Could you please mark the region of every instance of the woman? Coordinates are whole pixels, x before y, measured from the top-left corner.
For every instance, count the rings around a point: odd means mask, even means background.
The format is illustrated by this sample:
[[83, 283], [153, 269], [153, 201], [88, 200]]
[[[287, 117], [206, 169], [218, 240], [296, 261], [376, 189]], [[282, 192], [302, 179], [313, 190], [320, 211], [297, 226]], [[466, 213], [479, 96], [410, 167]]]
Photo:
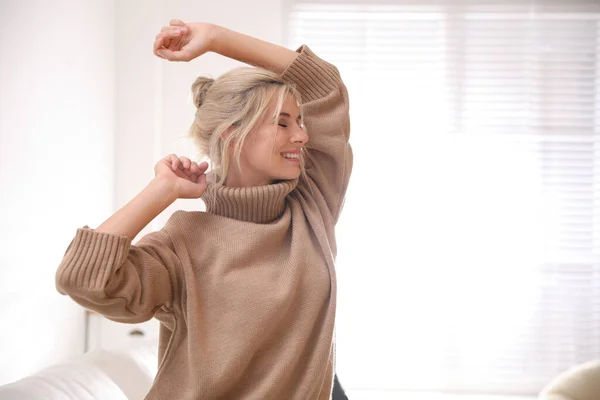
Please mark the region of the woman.
[[[115, 321], [137, 323], [155, 317], [161, 321], [158, 372], [146, 399], [331, 399], [335, 366], [334, 321], [336, 304], [335, 243], [334, 226], [340, 214], [352, 166], [352, 154], [349, 144], [348, 94], [336, 68], [303, 46], [296, 52], [210, 24], [173, 21], [156, 36], [154, 54], [170, 61], [189, 61], [211, 51], [256, 66], [232, 70], [217, 79], [198, 78], [192, 88], [197, 112], [190, 133], [200, 150], [210, 156], [212, 171], [206, 174], [208, 163], [197, 164], [184, 157], [169, 155], [155, 165], [155, 178], [132, 200], [97, 228], [79, 228], [57, 272], [57, 289], [79, 303]], [[135, 246], [130, 241], [151, 221], [177, 198], [201, 198], [206, 202], [206, 212], [175, 212], [162, 230], [145, 235]]]

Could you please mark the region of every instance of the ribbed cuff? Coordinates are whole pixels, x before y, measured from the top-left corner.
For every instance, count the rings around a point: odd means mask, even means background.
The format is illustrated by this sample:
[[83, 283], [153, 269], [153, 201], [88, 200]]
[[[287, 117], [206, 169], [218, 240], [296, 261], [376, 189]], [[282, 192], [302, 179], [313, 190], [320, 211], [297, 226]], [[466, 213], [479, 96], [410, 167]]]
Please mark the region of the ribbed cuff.
[[127, 237], [95, 231], [86, 227], [78, 229], [75, 237], [71, 243], [57, 271], [56, 280], [58, 291], [63, 292], [62, 288], [84, 288], [88, 290], [102, 289], [115, 269], [126, 259], [132, 241]]
[[282, 75], [283, 80], [294, 84], [300, 93], [302, 98], [303, 103], [325, 97], [332, 91], [342, 85], [342, 80], [336, 67], [323, 60], [313, 53], [307, 45], [303, 45], [296, 51], [300, 53], [296, 58], [287, 68]]

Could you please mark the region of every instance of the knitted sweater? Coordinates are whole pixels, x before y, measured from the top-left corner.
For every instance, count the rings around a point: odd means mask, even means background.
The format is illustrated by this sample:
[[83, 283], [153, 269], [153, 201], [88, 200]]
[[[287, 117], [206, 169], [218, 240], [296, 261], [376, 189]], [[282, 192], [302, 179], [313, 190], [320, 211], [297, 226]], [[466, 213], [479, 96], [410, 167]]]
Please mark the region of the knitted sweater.
[[160, 322], [159, 370], [146, 399], [257, 399], [329, 400], [331, 395], [334, 370], [334, 324], [336, 304], [336, 281], [334, 265], [336, 250], [334, 227], [340, 213], [352, 166], [352, 153], [348, 142], [349, 134], [348, 95], [337, 69], [303, 46], [298, 50], [299, 54], [282, 75], [283, 79], [294, 84], [301, 94], [305, 125], [309, 136], [306, 159], [306, 176], [261, 187], [237, 188], [209, 185], [205, 194], [206, 212], [175, 212], [162, 229], [145, 236], [134, 245], [127, 237], [98, 232], [86, 227], [78, 229], [58, 269], [56, 277], [57, 289], [85, 307], [118, 322], [137, 323], [156, 317]]

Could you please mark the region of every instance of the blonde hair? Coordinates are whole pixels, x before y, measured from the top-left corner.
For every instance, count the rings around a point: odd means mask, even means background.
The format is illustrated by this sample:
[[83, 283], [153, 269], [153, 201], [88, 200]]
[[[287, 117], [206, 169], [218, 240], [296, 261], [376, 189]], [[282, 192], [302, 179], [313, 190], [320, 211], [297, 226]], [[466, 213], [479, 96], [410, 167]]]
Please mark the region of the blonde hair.
[[[196, 79], [192, 86], [193, 101], [197, 109], [189, 134], [202, 155], [207, 156], [211, 163], [211, 168], [217, 179], [217, 184], [222, 185], [231, 166], [231, 162], [228, 150], [233, 143], [233, 155], [238, 168], [241, 168], [240, 161], [241, 152], [244, 141], [257, 124], [263, 122], [273, 100], [277, 99], [275, 112], [271, 118], [278, 118], [286, 95], [292, 95], [299, 105], [301, 99], [297, 90], [291, 84], [284, 82], [278, 74], [262, 68], [240, 67], [227, 72], [216, 79], [201, 76]], [[304, 160], [301, 154], [300, 165], [304, 173]], [[277, 130], [275, 124], [274, 136]]]

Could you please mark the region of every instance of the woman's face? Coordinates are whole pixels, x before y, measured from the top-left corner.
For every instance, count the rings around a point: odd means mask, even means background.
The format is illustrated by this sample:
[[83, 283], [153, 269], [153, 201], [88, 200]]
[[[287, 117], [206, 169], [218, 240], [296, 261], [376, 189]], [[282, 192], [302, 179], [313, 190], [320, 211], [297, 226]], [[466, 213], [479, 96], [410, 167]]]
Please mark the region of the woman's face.
[[274, 114], [276, 105], [272, 104], [263, 121], [253, 131], [249, 133], [242, 147], [240, 160], [241, 170], [238, 169], [233, 157], [230, 157], [231, 163], [226, 182], [227, 186], [239, 187], [260, 186], [267, 185], [279, 180], [289, 180], [298, 178], [301, 172], [300, 163], [300, 149], [308, 142], [308, 136], [304, 129], [299, 108], [294, 97], [289, 94], [284, 100], [280, 115], [274, 120], [270, 117]]

